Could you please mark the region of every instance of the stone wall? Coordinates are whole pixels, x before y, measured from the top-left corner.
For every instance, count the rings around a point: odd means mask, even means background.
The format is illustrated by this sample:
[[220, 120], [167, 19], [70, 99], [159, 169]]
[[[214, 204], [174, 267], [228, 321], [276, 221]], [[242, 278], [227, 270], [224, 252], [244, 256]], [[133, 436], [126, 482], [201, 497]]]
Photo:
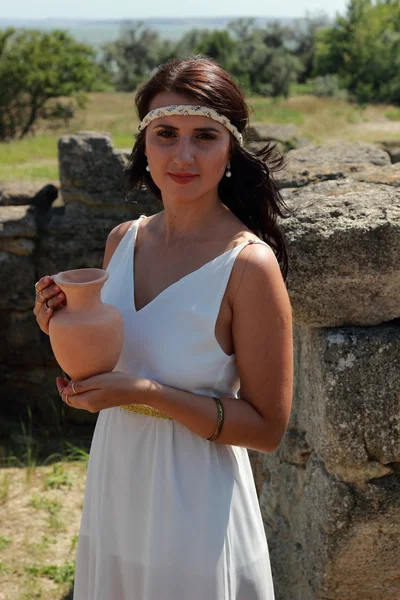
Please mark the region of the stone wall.
[[294, 315], [295, 379], [293, 408], [287, 433], [275, 454], [250, 453], [272, 558], [277, 600], [370, 600], [400, 598], [400, 242], [400, 165], [391, 165], [388, 154], [370, 145], [359, 143], [307, 147], [287, 153], [288, 167], [278, 176], [285, 201], [298, 212], [282, 223], [288, 244], [291, 263], [289, 289]]
[[[375, 600], [400, 598], [400, 262], [400, 164], [392, 164], [386, 151], [364, 143], [318, 146], [301, 144], [287, 153], [288, 167], [277, 176], [285, 199], [297, 211], [291, 218], [279, 222], [286, 235], [290, 260], [289, 287], [294, 319], [295, 377], [293, 407], [288, 430], [277, 451], [269, 455], [249, 451], [268, 539], [277, 600]], [[68, 419], [92, 420], [94, 416], [65, 407], [56, 394], [55, 377], [61, 373], [52, 355], [48, 337], [40, 331], [32, 314], [35, 281], [45, 274], [86, 266], [101, 266], [106, 236], [116, 223], [160, 210], [158, 203], [145, 193], [127, 202], [122, 191], [122, 174], [128, 152], [114, 150], [107, 135], [84, 132], [59, 139], [60, 180], [64, 206], [56, 208], [45, 204], [0, 206], [0, 254], [1, 266], [0, 295], [1, 349], [0, 394], [2, 415], [23, 417], [29, 405], [36, 417], [46, 423], [58, 423], [66, 410]], [[264, 137], [261, 130], [248, 143], [259, 144]]]
[[35, 421], [49, 425], [59, 425], [62, 421], [94, 423], [96, 416], [66, 407], [58, 397], [54, 378], [63, 374], [53, 356], [48, 336], [39, 329], [32, 311], [35, 297], [34, 284], [42, 276], [69, 269], [84, 267], [101, 267], [107, 235], [114, 226], [125, 220], [133, 219], [143, 213], [152, 213], [159, 209], [158, 202], [145, 193], [128, 200], [124, 196], [122, 183], [123, 169], [127, 161], [128, 151], [115, 150], [109, 137], [102, 134], [82, 132], [72, 136], [63, 136], [59, 141], [60, 182], [63, 206], [52, 206], [58, 194], [53, 185], [37, 192], [30, 186], [29, 193], [21, 194], [12, 187], [1, 195], [0, 214], [0, 330], [1, 334], [0, 399], [0, 413], [10, 419], [26, 419], [29, 407]]

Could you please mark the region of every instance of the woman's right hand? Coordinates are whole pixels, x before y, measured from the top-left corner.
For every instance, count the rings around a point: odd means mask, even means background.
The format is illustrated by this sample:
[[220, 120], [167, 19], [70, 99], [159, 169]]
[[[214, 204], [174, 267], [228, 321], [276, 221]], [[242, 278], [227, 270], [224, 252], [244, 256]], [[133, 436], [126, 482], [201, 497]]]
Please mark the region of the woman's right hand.
[[44, 276], [35, 284], [36, 294], [35, 303], [33, 311], [39, 326], [42, 331], [48, 335], [49, 333], [49, 322], [54, 310], [56, 310], [66, 306], [66, 299], [65, 295], [55, 283], [51, 276]]

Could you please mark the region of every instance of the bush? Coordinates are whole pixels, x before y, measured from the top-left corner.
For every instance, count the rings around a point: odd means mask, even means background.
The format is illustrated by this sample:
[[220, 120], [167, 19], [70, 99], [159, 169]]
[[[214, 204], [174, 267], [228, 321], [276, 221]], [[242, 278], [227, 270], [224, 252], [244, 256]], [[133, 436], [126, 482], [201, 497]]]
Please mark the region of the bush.
[[341, 86], [340, 80], [337, 74], [329, 74], [322, 76], [316, 77], [314, 81], [314, 94], [319, 97], [331, 97], [346, 100], [349, 98], [349, 94], [347, 90]]

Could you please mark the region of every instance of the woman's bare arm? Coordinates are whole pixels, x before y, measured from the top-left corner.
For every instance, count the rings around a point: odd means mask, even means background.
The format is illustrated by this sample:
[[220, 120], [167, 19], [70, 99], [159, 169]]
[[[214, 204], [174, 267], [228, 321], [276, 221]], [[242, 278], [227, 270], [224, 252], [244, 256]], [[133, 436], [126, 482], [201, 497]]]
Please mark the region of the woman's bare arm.
[[[245, 261], [240, 284], [232, 302], [233, 316], [232, 328], [238, 372], [241, 382], [241, 399], [223, 397], [225, 416], [222, 432], [216, 443], [236, 445], [268, 453], [276, 449], [285, 433], [290, 416], [292, 399], [293, 367], [292, 313], [289, 299], [276, 258], [266, 245], [256, 244], [244, 248], [237, 260]], [[215, 430], [217, 414], [215, 400], [209, 397], [180, 390], [151, 381], [141, 401], [161, 411], [171, 418], [181, 423], [196, 434], [205, 438], [211, 437]]]

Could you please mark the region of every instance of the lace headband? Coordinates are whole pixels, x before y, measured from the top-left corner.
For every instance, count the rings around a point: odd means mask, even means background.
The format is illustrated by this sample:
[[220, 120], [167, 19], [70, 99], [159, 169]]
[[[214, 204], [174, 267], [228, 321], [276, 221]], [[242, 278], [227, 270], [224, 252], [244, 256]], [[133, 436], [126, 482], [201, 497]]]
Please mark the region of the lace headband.
[[174, 115], [183, 115], [206, 116], [224, 125], [233, 135], [242, 147], [243, 145], [243, 136], [236, 127], [230, 122], [228, 118], [222, 115], [213, 109], [204, 106], [194, 105], [172, 105], [164, 107], [158, 108], [151, 111], [145, 116], [138, 126], [138, 130], [139, 132], [143, 131], [152, 120], [162, 117]]

